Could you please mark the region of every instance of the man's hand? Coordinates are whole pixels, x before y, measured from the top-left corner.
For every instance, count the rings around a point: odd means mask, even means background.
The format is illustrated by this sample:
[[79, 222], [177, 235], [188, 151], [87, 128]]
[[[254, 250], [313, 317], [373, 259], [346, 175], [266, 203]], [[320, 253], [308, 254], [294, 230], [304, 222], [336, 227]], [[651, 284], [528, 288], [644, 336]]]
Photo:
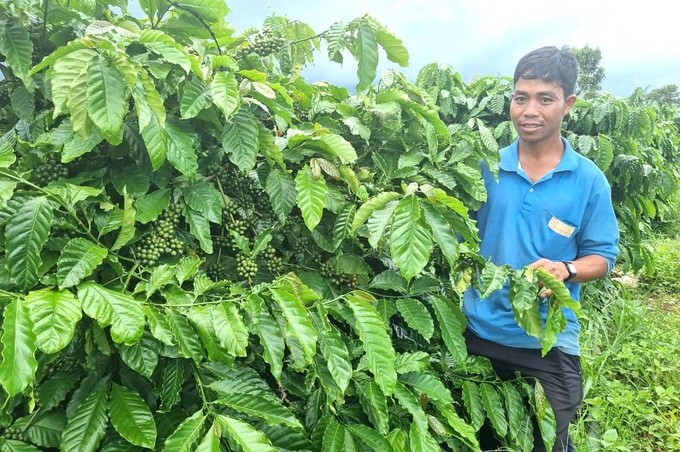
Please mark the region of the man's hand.
[[[534, 269], [541, 268], [548, 272], [555, 277], [558, 281], [563, 281], [569, 276], [569, 272], [568, 272], [564, 263], [560, 261], [554, 261], [542, 258], [529, 265]], [[539, 296], [543, 298], [548, 298], [553, 294], [552, 290], [546, 289], [539, 292]]]

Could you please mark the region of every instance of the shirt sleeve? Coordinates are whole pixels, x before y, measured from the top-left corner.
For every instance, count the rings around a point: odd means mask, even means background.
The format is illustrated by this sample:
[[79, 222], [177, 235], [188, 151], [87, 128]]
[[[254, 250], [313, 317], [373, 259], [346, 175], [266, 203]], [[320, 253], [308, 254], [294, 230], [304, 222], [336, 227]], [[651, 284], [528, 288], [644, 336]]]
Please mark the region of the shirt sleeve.
[[617, 219], [613, 208], [610, 187], [603, 174], [598, 181], [594, 184], [588, 200], [582, 225], [577, 237], [578, 243], [578, 257], [595, 254], [601, 256], [607, 260], [609, 274], [612, 270], [619, 252], [619, 231]]

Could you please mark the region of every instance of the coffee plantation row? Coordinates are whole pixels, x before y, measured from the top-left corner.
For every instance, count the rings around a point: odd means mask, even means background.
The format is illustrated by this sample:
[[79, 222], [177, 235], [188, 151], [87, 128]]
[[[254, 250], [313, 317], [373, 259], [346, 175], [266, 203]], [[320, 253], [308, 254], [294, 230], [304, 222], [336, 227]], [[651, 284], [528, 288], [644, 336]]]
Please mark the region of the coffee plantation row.
[[[480, 450], [478, 432], [486, 423], [509, 449], [531, 450], [535, 427], [549, 447], [554, 440], [554, 418], [541, 389], [522, 380], [499, 381], [486, 360], [468, 355], [462, 335], [466, 323], [458, 304], [463, 291], [473, 283], [489, 294], [511, 279], [516, 320], [549, 351], [564, 323], [562, 308], [580, 309], [546, 272], [493, 266], [480, 257], [475, 223], [468, 214], [487, 199], [477, 163], [481, 159], [497, 171], [497, 151], [517, 136], [507, 118], [512, 82], [504, 77], [481, 77], [467, 84], [452, 67], [433, 64], [423, 67], [414, 82], [393, 68], [377, 75], [380, 54], [397, 66], [407, 67], [409, 55], [400, 38], [368, 14], [319, 33], [300, 21], [269, 15], [261, 27], [236, 35], [227, 20], [228, 7], [220, 0], [141, 0], [142, 18], [129, 15], [127, 1], [70, 1], [67, 8], [54, 1], [14, 0], [0, 4], [0, 251], [0, 304], [2, 308], [0, 379], [0, 451], [250, 450]], [[669, 211], [668, 201], [677, 190], [678, 112], [671, 108], [646, 103], [641, 89], [625, 100], [605, 94], [577, 102], [563, 128], [577, 150], [595, 161], [609, 178], [622, 232], [622, 267], [634, 271], [654, 268], [643, 235]], [[351, 57], [358, 70], [354, 89], [304, 79], [303, 69], [319, 57], [339, 63]], [[535, 295], [539, 282], [556, 287], [547, 323], [542, 324]]]

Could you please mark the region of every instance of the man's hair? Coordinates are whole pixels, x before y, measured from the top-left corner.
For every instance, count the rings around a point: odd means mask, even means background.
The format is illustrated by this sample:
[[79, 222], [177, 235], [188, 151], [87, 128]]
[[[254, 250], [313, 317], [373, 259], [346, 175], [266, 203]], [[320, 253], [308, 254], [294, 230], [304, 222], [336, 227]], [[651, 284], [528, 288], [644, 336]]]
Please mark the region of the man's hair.
[[567, 46], [563, 46], [561, 50], [553, 46], [547, 46], [533, 50], [521, 58], [516, 67], [514, 74], [515, 85], [520, 78], [527, 79], [539, 79], [549, 82], [555, 82], [563, 88], [565, 98], [574, 93], [576, 83], [578, 76], [578, 62], [575, 56]]

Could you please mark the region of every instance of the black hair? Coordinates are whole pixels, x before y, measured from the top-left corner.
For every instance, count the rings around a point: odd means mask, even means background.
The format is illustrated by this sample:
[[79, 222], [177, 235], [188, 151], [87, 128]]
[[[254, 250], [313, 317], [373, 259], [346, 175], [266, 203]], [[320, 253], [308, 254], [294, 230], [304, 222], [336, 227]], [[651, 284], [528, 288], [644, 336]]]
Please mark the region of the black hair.
[[516, 67], [514, 74], [515, 85], [520, 78], [527, 79], [540, 79], [549, 82], [555, 82], [563, 88], [565, 98], [574, 93], [576, 83], [578, 76], [578, 61], [568, 46], [563, 46], [561, 50], [553, 46], [547, 46], [533, 50], [521, 58]]

